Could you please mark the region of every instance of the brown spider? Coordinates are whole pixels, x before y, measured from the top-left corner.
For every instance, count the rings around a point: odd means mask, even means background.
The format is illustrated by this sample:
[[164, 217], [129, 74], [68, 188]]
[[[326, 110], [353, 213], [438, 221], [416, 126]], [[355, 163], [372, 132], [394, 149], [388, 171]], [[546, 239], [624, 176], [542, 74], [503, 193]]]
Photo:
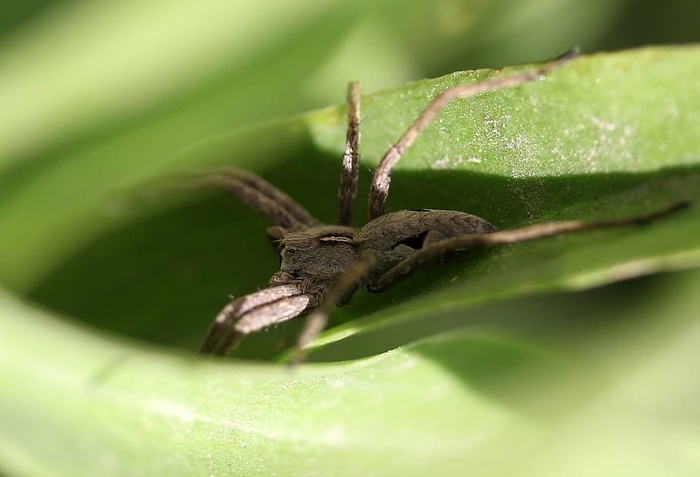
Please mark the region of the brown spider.
[[520, 242], [580, 231], [645, 223], [678, 210], [686, 204], [681, 204], [647, 215], [601, 221], [562, 221], [543, 223], [501, 232], [484, 219], [460, 211], [420, 209], [386, 213], [386, 203], [393, 169], [404, 153], [448, 102], [478, 94], [519, 85], [539, 78], [573, 58], [573, 52], [545, 64], [539, 69], [447, 89], [436, 96], [397, 142], [384, 154], [373, 176], [368, 205], [369, 222], [358, 229], [351, 226], [359, 172], [360, 112], [360, 92], [358, 82], [350, 83], [347, 97], [348, 127], [338, 197], [338, 225], [323, 225], [291, 198], [255, 174], [234, 168], [227, 168], [207, 177], [207, 183], [223, 187], [249, 207], [271, 220], [275, 225], [267, 228], [267, 236], [277, 244], [281, 260], [280, 270], [272, 276], [266, 288], [231, 301], [216, 317], [200, 349], [202, 354], [225, 355], [247, 335], [314, 309], [298, 339], [296, 358], [301, 360], [303, 348], [322, 331], [334, 306], [346, 304], [360, 285], [371, 292], [381, 292], [416, 270], [453, 252]]

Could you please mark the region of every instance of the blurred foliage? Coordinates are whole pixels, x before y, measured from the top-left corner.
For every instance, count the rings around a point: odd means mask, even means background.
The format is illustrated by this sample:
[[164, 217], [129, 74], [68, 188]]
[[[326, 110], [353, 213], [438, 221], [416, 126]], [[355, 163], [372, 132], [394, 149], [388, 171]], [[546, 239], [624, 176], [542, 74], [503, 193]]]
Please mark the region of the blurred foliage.
[[[698, 387], [687, 364], [698, 360], [697, 271], [659, 274], [582, 292], [569, 292], [625, 278], [697, 265], [697, 208], [659, 228], [575, 237], [461, 258], [377, 298], [363, 294], [334, 317], [339, 324], [323, 336], [311, 358], [318, 361], [353, 360], [345, 364], [308, 365], [294, 375], [278, 365], [206, 362], [174, 348], [193, 349], [228, 293], [242, 294], [264, 284], [277, 262], [261, 234], [267, 223], [226, 198], [208, 194], [174, 194], [163, 188], [162, 178], [221, 162], [253, 169], [292, 194], [323, 220], [331, 220], [344, 125], [342, 107], [299, 113], [341, 102], [347, 80], [360, 79], [366, 93], [363, 124], [365, 164], [370, 167], [434, 92], [458, 81], [474, 81], [492, 72], [465, 73], [404, 85], [408, 81], [470, 69], [535, 63], [579, 45], [585, 53], [658, 44], [696, 43], [700, 1], [595, 0], [279, 1], [178, 3], [148, 0], [139, 2], [5, 2], [0, 11], [0, 283], [9, 291], [0, 295], [0, 473], [8, 475], [241, 475], [268, 474], [391, 475], [460, 474], [583, 475], [698, 475]], [[483, 215], [503, 228], [552, 219], [638, 213], [680, 198], [698, 197], [698, 48], [674, 48], [587, 57], [538, 84], [449, 108], [396, 171], [391, 207], [455, 208]], [[250, 338], [238, 356], [267, 360], [295, 337], [299, 322]], [[459, 159], [479, 156], [483, 167]]]

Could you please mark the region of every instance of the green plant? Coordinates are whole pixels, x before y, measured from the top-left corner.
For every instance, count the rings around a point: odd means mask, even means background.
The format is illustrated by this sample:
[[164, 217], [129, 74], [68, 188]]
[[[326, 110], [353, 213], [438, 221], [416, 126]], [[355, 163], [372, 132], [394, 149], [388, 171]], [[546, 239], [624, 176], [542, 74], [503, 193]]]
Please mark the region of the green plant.
[[[214, 193], [177, 195], [164, 191], [159, 178], [191, 169], [225, 163], [255, 169], [323, 218], [330, 218], [343, 143], [344, 119], [341, 106], [294, 116], [297, 95], [280, 107], [268, 95], [270, 82], [256, 90], [256, 82], [284, 69], [278, 65], [230, 88], [208, 82], [200, 96], [177, 96], [175, 103], [126, 103], [118, 114], [97, 116], [96, 124], [68, 123], [69, 105], [32, 135], [19, 112], [0, 156], [0, 279], [10, 292], [0, 294], [0, 470], [9, 475], [232, 475], [317, 473], [327, 475], [523, 474], [662, 474], [669, 469], [697, 473], [697, 386], [691, 369], [700, 348], [697, 321], [698, 206], [646, 228], [597, 232], [499, 249], [456, 259], [379, 296], [361, 295], [333, 317], [338, 325], [323, 334], [309, 358], [316, 362], [292, 372], [278, 364], [202, 360], [191, 353], [228, 293], [243, 294], [262, 284], [275, 268], [275, 257], [263, 239], [265, 223], [228, 198]], [[672, 47], [585, 56], [541, 82], [451, 105], [417, 143], [395, 172], [390, 208], [452, 208], [473, 212], [504, 228], [545, 220], [623, 216], [652, 210], [680, 199], [700, 200], [700, 92], [693, 84], [700, 58], [698, 47]], [[499, 72], [475, 71], [407, 84], [364, 97], [363, 164], [370, 167], [437, 90], [458, 81], [473, 81]], [[238, 356], [269, 360], [297, 334], [297, 322], [249, 339]], [[691, 269], [595, 288], [621, 279], [685, 268]], [[229, 115], [216, 97], [243, 106]], [[265, 50], [273, 58], [283, 58], [282, 47]], [[125, 99], [101, 96], [113, 108]], [[109, 113], [86, 100], [81, 106]], [[31, 77], [24, 68], [16, 81]], [[327, 190], [323, 199], [311, 190]]]

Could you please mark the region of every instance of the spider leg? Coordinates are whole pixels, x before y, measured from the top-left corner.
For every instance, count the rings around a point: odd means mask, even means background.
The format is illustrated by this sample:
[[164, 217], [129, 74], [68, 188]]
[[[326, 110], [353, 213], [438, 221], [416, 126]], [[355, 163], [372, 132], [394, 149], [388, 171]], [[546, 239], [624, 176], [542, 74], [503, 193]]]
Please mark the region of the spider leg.
[[205, 171], [202, 178], [194, 185], [201, 186], [211, 186], [223, 188], [249, 207], [269, 219], [278, 226], [290, 230], [300, 230], [321, 224], [308, 211], [286, 194], [257, 175], [247, 171], [231, 167], [227, 167], [212, 171]]
[[310, 314], [298, 338], [296, 347], [292, 355], [291, 364], [299, 364], [305, 360], [305, 347], [324, 330], [328, 322], [331, 310], [337, 305], [346, 302], [366, 277], [376, 262], [376, 255], [370, 251], [365, 251], [359, 257], [333, 284], [318, 307]]
[[388, 149], [382, 158], [374, 174], [371, 186], [368, 204], [369, 221], [386, 213], [386, 205], [393, 169], [403, 155], [411, 146], [424, 129], [432, 123], [438, 113], [451, 101], [515, 86], [538, 79], [552, 70], [559, 67], [574, 58], [578, 52], [573, 51], [545, 64], [538, 69], [532, 70], [506, 77], [497, 77], [477, 83], [457, 86], [443, 91], [434, 98], [395, 144]]
[[360, 136], [360, 86], [359, 82], [352, 82], [348, 84], [347, 99], [347, 113], [348, 127], [346, 137], [346, 148], [343, 157], [342, 167], [338, 197], [338, 224], [351, 227], [358, 184], [360, 156], [359, 152]]
[[199, 350], [199, 354], [224, 355], [231, 351], [246, 335], [293, 318], [299, 315], [308, 309], [317, 306], [320, 300], [318, 295], [303, 293], [300, 284], [295, 283], [268, 287], [264, 289], [232, 301], [221, 311], [212, 324], [204, 341]]
[[643, 225], [655, 220], [675, 213], [689, 206], [690, 202], [680, 202], [664, 209], [649, 214], [617, 219], [589, 221], [559, 221], [543, 223], [510, 230], [498, 231], [486, 234], [471, 234], [452, 237], [426, 246], [405, 259], [369, 284], [369, 289], [374, 292], [380, 292], [388, 288], [414, 271], [421, 268], [442, 258], [448, 253], [522, 242], [576, 232], [633, 225]]

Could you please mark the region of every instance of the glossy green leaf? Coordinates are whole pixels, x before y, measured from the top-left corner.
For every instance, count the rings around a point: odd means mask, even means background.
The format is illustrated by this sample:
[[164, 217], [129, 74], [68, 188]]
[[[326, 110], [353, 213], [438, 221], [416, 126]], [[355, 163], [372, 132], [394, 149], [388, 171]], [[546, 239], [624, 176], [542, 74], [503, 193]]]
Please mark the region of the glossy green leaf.
[[[666, 293], [652, 289], [636, 306], [611, 307], [600, 304], [624, 295], [617, 289], [584, 293], [575, 304], [565, 296], [514, 302], [519, 315], [510, 325], [525, 327], [525, 332], [504, 332], [508, 310], [482, 309], [491, 319], [491, 330], [482, 327], [445, 334], [371, 358], [343, 364], [309, 365], [293, 370], [280, 366], [206, 362], [191, 355], [175, 356], [158, 350], [144, 351], [122, 342], [104, 339], [30, 309], [3, 295], [0, 304], [4, 341], [1, 350], [0, 460], [11, 475], [137, 475], [239, 475], [320, 473], [338, 475], [424, 475], [429, 471], [451, 476], [467, 471], [487, 475], [550, 475], [622, 472], [626, 475], [662, 475], [671, 461], [681, 476], [697, 473], [697, 402], [700, 390], [687, 364], [698, 360], [697, 292], [698, 274], [674, 276]], [[559, 350], [546, 352], [543, 338], [549, 336]], [[583, 306], [596, 317], [593, 327], [589, 314], [574, 320]], [[635, 293], [646, 285], [637, 282]]]

